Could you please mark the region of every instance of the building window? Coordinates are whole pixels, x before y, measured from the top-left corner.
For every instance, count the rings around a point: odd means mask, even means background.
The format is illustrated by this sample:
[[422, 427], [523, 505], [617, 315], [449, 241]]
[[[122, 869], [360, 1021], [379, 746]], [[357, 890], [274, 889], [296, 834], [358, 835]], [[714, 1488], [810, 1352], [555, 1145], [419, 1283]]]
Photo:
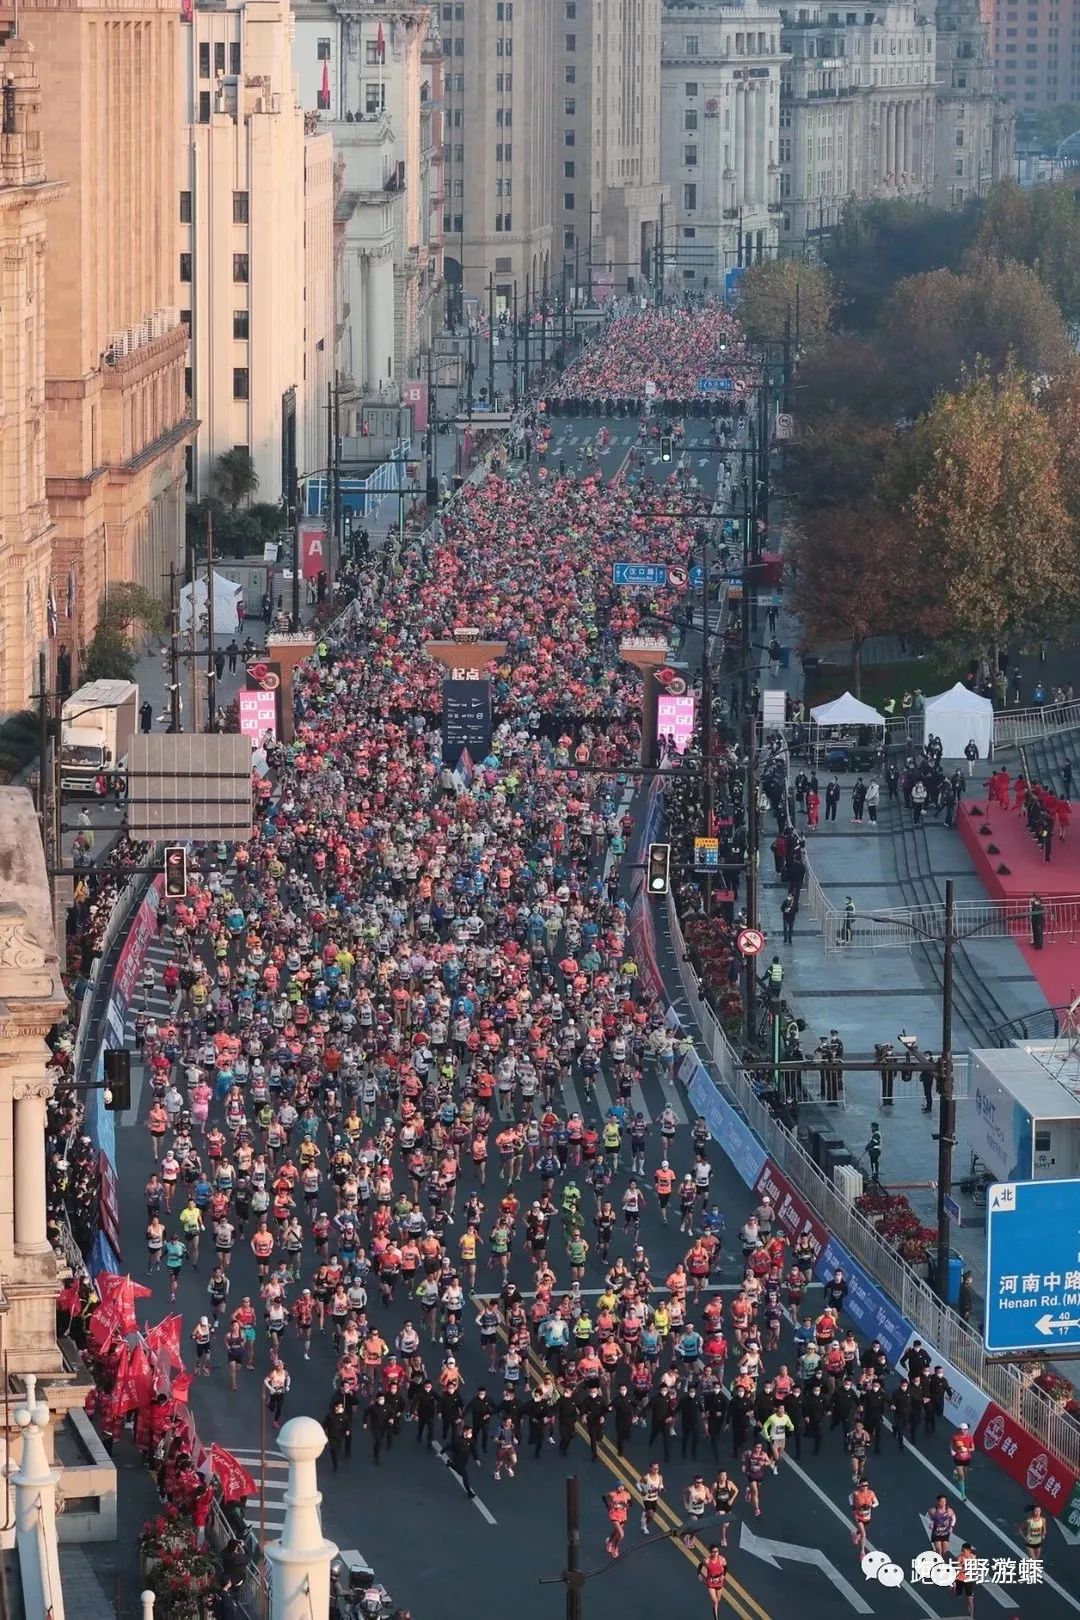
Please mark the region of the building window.
[[576, 116], [576, 97], [566, 97], [564, 100], [564, 112], [566, 116], [571, 117]]
[[329, 61], [331, 57], [331, 39], [325, 37], [317, 39], [317, 60], [324, 60]]
[[697, 97], [699, 88], [697, 81], [690, 81], [685, 83], [684, 87], [685, 95], [689, 98]]
[[210, 75], [210, 47], [208, 42], [199, 43], [199, 75], [200, 79], [209, 79]]
[[233, 224], [249, 224], [249, 195], [247, 191], [233, 191]]
[[233, 367], [233, 399], [238, 400], [247, 400], [249, 396], [249, 373], [247, 367]]
[[565, 33], [565, 48], [568, 53], [573, 53], [576, 49], [576, 33]]
[[375, 116], [380, 112], [385, 110], [386, 100], [385, 83], [374, 82], [365, 84], [365, 111], [368, 116]]
[[512, 260], [507, 257], [497, 257], [495, 261], [495, 274], [508, 274], [512, 272]]
[[687, 166], [696, 166], [698, 159], [698, 149], [696, 144], [691, 145], [684, 146], [684, 164]]
[[963, 147], [965, 143], [965, 135], [963, 129], [958, 129], [956, 132], [956, 139], [955, 143], [958, 148]]
[[192, 327], [192, 312], [190, 308], [180, 310], [180, 321], [187, 329], [190, 334]]
[[564, 178], [575, 178], [575, 161], [566, 161], [564, 164]]
[[182, 252], [179, 257], [179, 278], [182, 283], [190, 283], [192, 280], [192, 269], [193, 257], [190, 252]]
[[575, 207], [575, 194], [572, 192], [566, 192], [564, 195], [564, 211], [573, 212]]
[[684, 36], [684, 53], [688, 56], [697, 56], [699, 53], [699, 41], [698, 36], [694, 35]]
[[571, 128], [564, 131], [564, 145], [568, 147], [574, 147], [576, 138], [574, 129]]
[[224, 75], [226, 63], [226, 50], [224, 42], [216, 42], [214, 48], [214, 59], [215, 75]]
[[247, 253], [233, 253], [233, 283], [247, 283], [249, 279], [249, 258]]
[[246, 341], [249, 337], [249, 312], [245, 309], [233, 311], [233, 336], [235, 340]]
[[565, 15], [568, 20], [572, 20], [576, 18], [576, 0], [565, 0]]
[[576, 84], [576, 65], [567, 65], [564, 71], [564, 82], [567, 86]]
[[684, 239], [689, 240], [696, 239], [696, 227], [684, 227], [682, 233]]
[[189, 190], [180, 192], [180, 205], [179, 214], [180, 222], [186, 224], [191, 223], [192, 217], [192, 194]]
[[453, 217], [453, 223], [452, 228], [454, 233], [460, 234], [463, 229], [463, 214], [455, 214]]
[[575, 231], [573, 227], [564, 228], [564, 249], [573, 249], [575, 245]]
[[230, 56], [230, 76], [238, 76], [241, 71], [241, 48], [240, 44], [235, 42], [230, 44], [229, 48]]
[[378, 65], [379, 60], [378, 45], [377, 39], [373, 39], [365, 41], [365, 64], [371, 66]]
[[696, 184], [691, 183], [683, 185], [683, 206], [686, 211], [695, 211], [697, 205]]
[[202, 124], [208, 124], [210, 120], [211, 110], [211, 95], [209, 91], [199, 91], [199, 122]]
[[684, 114], [684, 129], [687, 131], [696, 131], [698, 128], [698, 113], [696, 109], [687, 109]]

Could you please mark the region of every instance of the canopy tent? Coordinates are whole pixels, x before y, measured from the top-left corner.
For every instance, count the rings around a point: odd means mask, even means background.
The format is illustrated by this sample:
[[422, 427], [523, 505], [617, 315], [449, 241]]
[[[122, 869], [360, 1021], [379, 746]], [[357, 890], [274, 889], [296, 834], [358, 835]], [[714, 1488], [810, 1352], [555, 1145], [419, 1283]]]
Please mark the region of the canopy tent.
[[882, 762], [886, 727], [885, 717], [846, 690], [840, 697], [812, 709], [809, 736], [809, 757], [814, 764], [834, 770], [876, 769]]
[[885, 718], [870, 706], [846, 691], [841, 696], [825, 704], [817, 706], [811, 710], [811, 718], [819, 727], [853, 726], [867, 726], [885, 729]]
[[[222, 634], [234, 635], [240, 628], [238, 605], [243, 597], [243, 586], [214, 572], [214, 622], [215, 638]], [[190, 585], [184, 586], [180, 593], [179, 626], [181, 632], [186, 632], [191, 628], [193, 611], [196, 629], [205, 631], [207, 616], [207, 580], [200, 576]]]
[[926, 699], [924, 706], [924, 742], [932, 735], [940, 738], [944, 759], [961, 760], [969, 740], [975, 740], [981, 760], [991, 758], [993, 746], [994, 714], [992, 702], [958, 682], [951, 689]]

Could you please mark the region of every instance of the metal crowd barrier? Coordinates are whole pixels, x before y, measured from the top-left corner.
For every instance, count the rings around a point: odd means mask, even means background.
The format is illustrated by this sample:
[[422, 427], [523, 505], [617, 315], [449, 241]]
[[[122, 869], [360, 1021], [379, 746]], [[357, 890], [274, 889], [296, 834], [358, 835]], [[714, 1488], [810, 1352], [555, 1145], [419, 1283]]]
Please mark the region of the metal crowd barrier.
[[689, 1007], [697, 1009], [697, 1023], [708, 1052], [710, 1075], [738, 1109], [777, 1166], [835, 1236], [893, 1300], [916, 1332], [1074, 1472], [1080, 1474], [1080, 1425], [1061, 1410], [1044, 1392], [1026, 1381], [1014, 1367], [988, 1359], [980, 1337], [939, 1299], [823, 1174], [792, 1133], [784, 1129], [757, 1096], [725, 1034], [705, 1001], [698, 998], [698, 984], [687, 956], [673, 898], [668, 895], [668, 922], [679, 974]]
[[994, 718], [994, 750], [1022, 744], [1052, 736], [1060, 731], [1080, 728], [1080, 701], [1054, 704], [1050, 703], [1029, 708], [998, 711]]

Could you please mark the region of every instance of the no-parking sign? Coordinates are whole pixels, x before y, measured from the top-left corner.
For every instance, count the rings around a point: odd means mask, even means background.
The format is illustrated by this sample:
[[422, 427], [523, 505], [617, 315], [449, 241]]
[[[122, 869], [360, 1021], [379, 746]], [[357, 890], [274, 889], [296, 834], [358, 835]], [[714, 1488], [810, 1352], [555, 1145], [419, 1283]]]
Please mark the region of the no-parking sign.
[[743, 928], [736, 937], [737, 950], [745, 956], [754, 956], [760, 953], [764, 946], [765, 940], [764, 934], [757, 928]]

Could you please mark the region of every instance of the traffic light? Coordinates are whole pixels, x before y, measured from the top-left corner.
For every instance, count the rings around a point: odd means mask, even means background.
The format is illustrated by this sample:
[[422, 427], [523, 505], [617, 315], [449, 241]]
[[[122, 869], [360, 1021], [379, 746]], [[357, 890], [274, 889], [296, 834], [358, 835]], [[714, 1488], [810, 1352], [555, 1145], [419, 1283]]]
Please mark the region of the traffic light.
[[186, 850], [185, 846], [166, 846], [164, 858], [165, 882], [165, 897], [171, 899], [184, 899], [187, 893]]
[[647, 858], [647, 888], [650, 895], [658, 895], [667, 894], [669, 886], [670, 846], [665, 843], [653, 843], [648, 845]]
[[666, 463], [671, 462], [673, 453], [673, 440], [672, 435], [669, 434], [660, 436], [660, 452], [661, 460]]
[[104, 1066], [105, 1084], [104, 1103], [107, 1110], [114, 1112], [127, 1111], [131, 1106], [131, 1093], [130, 1052], [123, 1049], [106, 1049], [104, 1056]]

